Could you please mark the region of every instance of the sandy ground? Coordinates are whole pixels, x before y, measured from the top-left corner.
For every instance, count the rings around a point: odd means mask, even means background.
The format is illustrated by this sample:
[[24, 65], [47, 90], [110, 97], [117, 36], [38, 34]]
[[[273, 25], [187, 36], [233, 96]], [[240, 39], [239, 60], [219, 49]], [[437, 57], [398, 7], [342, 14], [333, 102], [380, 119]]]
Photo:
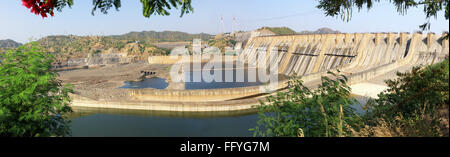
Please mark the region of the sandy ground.
[[63, 84], [68, 83], [74, 85], [75, 94], [92, 99], [97, 100], [122, 100], [128, 98], [128, 93], [118, 87], [123, 86], [125, 81], [133, 81], [138, 80], [142, 76], [141, 71], [147, 71], [156, 72], [156, 76], [166, 78], [168, 73], [169, 65], [150, 65], [145, 62], [140, 62], [138, 63], [133, 63], [121, 65], [108, 65], [103, 67], [92, 69], [83, 69], [59, 72], [59, 79], [63, 81]]

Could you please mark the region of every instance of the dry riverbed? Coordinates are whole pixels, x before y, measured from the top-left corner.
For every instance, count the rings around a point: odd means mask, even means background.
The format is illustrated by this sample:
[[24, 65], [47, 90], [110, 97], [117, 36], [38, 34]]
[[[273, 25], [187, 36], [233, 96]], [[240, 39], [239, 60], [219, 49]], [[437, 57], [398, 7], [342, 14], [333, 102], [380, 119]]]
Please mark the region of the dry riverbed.
[[150, 65], [146, 62], [140, 62], [138, 63], [134, 63], [118, 65], [108, 65], [103, 67], [92, 69], [82, 69], [67, 71], [63, 71], [59, 72], [59, 79], [62, 80], [63, 84], [69, 83], [74, 85], [75, 94], [84, 97], [96, 100], [108, 100], [112, 101], [119, 100], [117, 101], [123, 100], [128, 98], [128, 93], [123, 89], [118, 88], [123, 86], [125, 81], [134, 81], [139, 80], [142, 75], [141, 71], [156, 72], [156, 76], [164, 78], [167, 78], [168, 72], [171, 65]]

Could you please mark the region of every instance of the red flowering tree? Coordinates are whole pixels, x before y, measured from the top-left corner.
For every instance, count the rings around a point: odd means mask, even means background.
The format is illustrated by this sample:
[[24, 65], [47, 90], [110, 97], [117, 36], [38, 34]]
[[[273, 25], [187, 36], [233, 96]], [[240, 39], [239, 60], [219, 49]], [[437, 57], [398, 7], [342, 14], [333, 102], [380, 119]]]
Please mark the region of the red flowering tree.
[[54, 16], [55, 0], [22, 0], [23, 6], [28, 7], [26, 8], [31, 9], [31, 12], [37, 15], [41, 15], [44, 18], [46, 18], [48, 14], [52, 16]]

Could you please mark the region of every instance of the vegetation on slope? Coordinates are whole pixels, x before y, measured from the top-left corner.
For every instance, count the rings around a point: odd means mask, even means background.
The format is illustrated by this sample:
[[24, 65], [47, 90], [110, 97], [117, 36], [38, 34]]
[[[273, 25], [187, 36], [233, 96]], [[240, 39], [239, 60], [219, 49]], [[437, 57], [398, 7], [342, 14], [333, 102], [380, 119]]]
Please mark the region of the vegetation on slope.
[[386, 137], [397, 136], [449, 136], [449, 87], [448, 83], [449, 79], [449, 59], [443, 60], [443, 62], [423, 68], [419, 67], [414, 67], [411, 72], [403, 73], [398, 73], [398, 79], [389, 80], [385, 81], [389, 89], [379, 94], [379, 99], [370, 100], [365, 106], [367, 113], [362, 115], [355, 114], [349, 105], [356, 102], [349, 97], [350, 88], [346, 84], [345, 76], [338, 77], [334, 80], [327, 77], [322, 77], [322, 83], [317, 90], [311, 90], [304, 86], [300, 78], [292, 78], [289, 83], [290, 87], [287, 92], [278, 92], [276, 96], [271, 96], [267, 97], [268, 103], [261, 102], [258, 125], [250, 130], [255, 131], [255, 136], [297, 136], [301, 137], [308, 136], [361, 136], [365, 137], [380, 136]]
[[367, 136], [449, 136], [449, 128], [448, 123], [449, 117], [448, 113], [449, 109], [449, 60], [447, 59], [442, 62], [422, 68], [423, 67], [414, 67], [410, 72], [397, 74], [399, 78], [386, 81], [386, 83], [389, 88], [388, 90], [379, 94], [377, 99], [370, 101], [366, 106], [369, 113], [364, 116], [365, 128], [360, 132]]
[[267, 102], [261, 102], [262, 107], [259, 107], [259, 120], [256, 127], [251, 129], [255, 136], [270, 136], [294, 137], [298, 136], [302, 137], [306, 136], [311, 137], [339, 137], [351, 135], [350, 126], [357, 116], [354, 110], [350, 105], [356, 103], [356, 99], [350, 98], [350, 87], [346, 84], [347, 78], [342, 75], [339, 76], [333, 73], [329, 73], [337, 79], [331, 79], [327, 77], [322, 77], [322, 82], [316, 90], [312, 90], [305, 86], [299, 77], [292, 77], [289, 81], [289, 87], [287, 92], [278, 92], [276, 96], [267, 96]]

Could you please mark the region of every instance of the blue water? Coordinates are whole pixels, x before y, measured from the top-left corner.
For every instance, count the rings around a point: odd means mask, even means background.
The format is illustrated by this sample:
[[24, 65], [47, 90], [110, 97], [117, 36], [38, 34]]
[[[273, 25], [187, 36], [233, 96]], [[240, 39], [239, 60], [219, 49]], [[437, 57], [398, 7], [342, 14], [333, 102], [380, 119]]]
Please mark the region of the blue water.
[[168, 82], [167, 84], [166, 79], [155, 77], [151, 77], [153, 78], [146, 78], [141, 81], [126, 81], [124, 86], [120, 87], [121, 88], [137, 89], [146, 88], [163, 89], [164, 89], [168, 87]]
[[[253, 73], [251, 76], [257, 76], [256, 72], [250, 72], [246, 70], [240, 74], [235, 70], [228, 70], [216, 71], [210, 70], [212, 71], [206, 71], [206, 76], [204, 72], [200, 71], [186, 72], [186, 80], [190, 80], [189, 82], [185, 82], [185, 89], [208, 89], [231, 88], [237, 88], [241, 87], [256, 86], [263, 85], [266, 83], [256, 78], [250, 79], [248, 74]], [[217, 72], [221, 74], [215, 76], [213, 74]], [[200, 78], [196, 80], [194, 77]]]
[[[258, 86], [262, 85], [267, 84], [268, 81], [257, 78], [258, 74], [256, 70], [248, 71], [250, 70], [244, 70], [241, 72], [234, 70], [224, 70], [216, 71], [212, 70], [210, 71], [206, 71], [206, 74], [201, 71], [194, 71], [185, 73], [185, 89], [210, 89], [229, 88], [233, 88], [253, 86]], [[169, 85], [164, 78], [152, 77], [154, 78], [145, 78], [141, 81], [135, 82], [129, 81], [124, 83], [126, 84], [120, 88], [140, 89], [144, 88], [165, 89]], [[280, 75], [279, 80], [285, 79], [285, 76]], [[219, 75], [214, 76], [215, 72], [222, 73]], [[254, 76], [254, 78], [250, 78], [247, 76]]]

